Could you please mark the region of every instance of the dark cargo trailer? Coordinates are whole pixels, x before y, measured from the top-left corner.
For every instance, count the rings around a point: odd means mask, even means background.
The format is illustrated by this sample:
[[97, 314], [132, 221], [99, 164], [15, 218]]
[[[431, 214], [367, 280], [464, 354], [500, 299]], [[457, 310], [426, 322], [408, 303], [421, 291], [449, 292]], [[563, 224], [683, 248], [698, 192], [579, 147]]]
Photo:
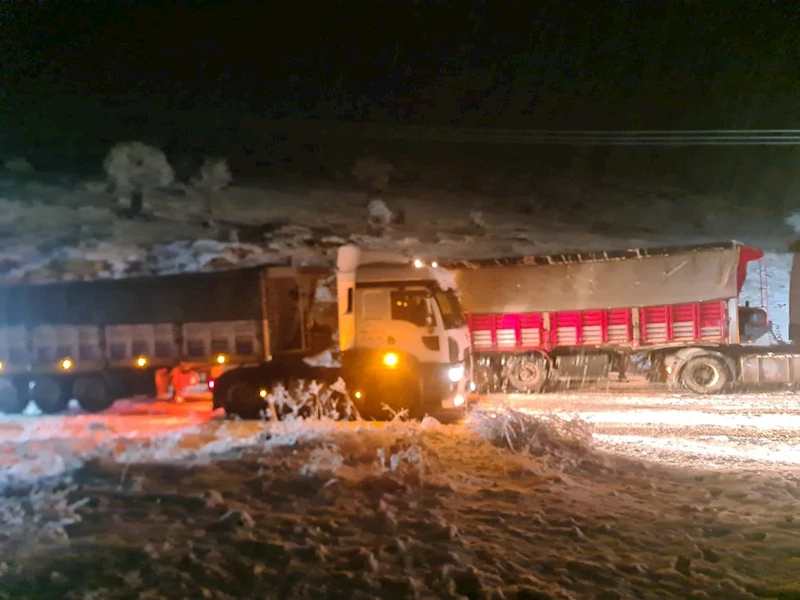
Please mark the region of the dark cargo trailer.
[[73, 396], [88, 410], [103, 410], [119, 397], [155, 393], [155, 371], [182, 364], [202, 372], [268, 360], [275, 353], [300, 352], [308, 348], [310, 341], [302, 320], [308, 312], [317, 280], [332, 275], [329, 269], [300, 269], [272, 265], [237, 270], [82, 282], [5, 286], [0, 288], [0, 364], [6, 385], [0, 390], [0, 411], [16, 412], [32, 398], [44, 412], [59, 412]]

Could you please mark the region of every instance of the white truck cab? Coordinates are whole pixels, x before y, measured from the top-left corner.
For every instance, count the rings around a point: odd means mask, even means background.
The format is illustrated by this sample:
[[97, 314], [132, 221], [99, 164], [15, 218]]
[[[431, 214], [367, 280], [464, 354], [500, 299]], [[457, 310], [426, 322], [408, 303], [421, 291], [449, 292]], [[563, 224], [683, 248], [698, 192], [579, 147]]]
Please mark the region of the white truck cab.
[[469, 338], [467, 325], [450, 273], [435, 265], [383, 253], [369, 253], [352, 246], [345, 246], [339, 249], [337, 281], [339, 320], [339, 339], [343, 365], [350, 365], [350, 379], [357, 381], [355, 395], [357, 399], [368, 401], [366, 388], [380, 389], [383, 402], [387, 394], [401, 394], [396, 403], [414, 405], [417, 394], [421, 409], [440, 407], [451, 408], [463, 405], [467, 396], [466, 383], [469, 379]]

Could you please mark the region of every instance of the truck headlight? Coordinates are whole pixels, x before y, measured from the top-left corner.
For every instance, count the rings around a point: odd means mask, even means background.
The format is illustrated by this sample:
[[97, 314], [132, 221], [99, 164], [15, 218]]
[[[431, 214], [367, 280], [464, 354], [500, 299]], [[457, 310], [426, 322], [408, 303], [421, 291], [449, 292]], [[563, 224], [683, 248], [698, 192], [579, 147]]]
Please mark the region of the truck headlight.
[[463, 364], [451, 367], [448, 371], [448, 378], [451, 382], [456, 383], [460, 381], [464, 377], [465, 371]]
[[385, 366], [391, 369], [393, 369], [397, 367], [399, 363], [399, 357], [396, 353], [392, 352], [387, 352], [383, 357], [382, 361]]

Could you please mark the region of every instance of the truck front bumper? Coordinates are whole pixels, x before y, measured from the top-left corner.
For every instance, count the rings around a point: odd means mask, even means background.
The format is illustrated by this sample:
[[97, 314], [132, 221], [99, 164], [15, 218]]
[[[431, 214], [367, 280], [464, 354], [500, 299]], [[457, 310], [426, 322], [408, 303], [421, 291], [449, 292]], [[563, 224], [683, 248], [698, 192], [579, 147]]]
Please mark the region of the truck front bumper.
[[[424, 403], [432, 408], [437, 407], [448, 409], [462, 408], [467, 405], [468, 389], [468, 379], [464, 363], [448, 364], [435, 363], [435, 364], [422, 365], [421, 372], [423, 388]], [[457, 378], [460, 372], [461, 377]]]

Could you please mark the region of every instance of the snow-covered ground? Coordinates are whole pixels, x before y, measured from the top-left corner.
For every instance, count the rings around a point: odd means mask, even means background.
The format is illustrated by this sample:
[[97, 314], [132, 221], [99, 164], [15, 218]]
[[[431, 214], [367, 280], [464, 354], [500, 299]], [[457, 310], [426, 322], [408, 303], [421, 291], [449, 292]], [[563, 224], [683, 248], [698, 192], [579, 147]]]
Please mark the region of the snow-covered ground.
[[678, 467], [704, 470], [779, 471], [800, 476], [800, 396], [795, 392], [740, 393], [705, 397], [650, 389], [644, 381], [624, 385], [614, 383], [605, 390], [532, 396], [515, 395], [487, 397], [483, 404], [486, 408], [509, 406], [516, 410], [535, 415], [556, 414], [566, 418], [576, 415], [593, 426], [593, 436], [598, 446], [610, 452]]
[[[659, 393], [635, 387], [586, 393], [487, 399], [477, 420], [445, 426], [429, 419], [421, 425], [314, 422], [276, 426], [223, 420], [205, 403], [120, 402], [105, 415], [0, 417], [0, 598], [480, 598], [797, 598], [797, 510], [800, 499], [800, 411], [792, 393], [703, 398]], [[658, 211], [627, 212], [609, 200], [605, 226], [592, 227], [548, 212], [524, 211], [487, 193], [396, 191], [385, 199], [390, 210], [406, 216], [380, 235], [369, 229], [366, 194], [332, 189], [290, 189], [238, 185], [216, 197], [212, 216], [191, 190], [177, 188], [152, 195], [144, 220], [117, 217], [118, 201], [95, 184], [67, 187], [33, 182], [0, 189], [0, 278], [3, 282], [68, 280], [205, 270], [275, 262], [330, 263], [336, 247], [345, 241], [432, 258], [459, 258], [621, 248], [718, 240], [730, 236], [775, 251], [766, 257], [770, 317], [787, 336], [790, 255], [781, 253], [790, 234], [782, 230], [766, 237], [743, 217], [678, 234], [661, 230]], [[582, 417], [565, 439], [541, 423], [555, 412]], [[763, 294], [754, 264], [742, 297], [759, 306]], [[519, 431], [528, 443], [520, 453]]]
[[34, 489], [16, 485], [0, 498], [0, 594], [12, 598], [520, 598], [788, 598], [795, 594], [800, 473], [753, 471], [742, 473], [670, 469], [604, 453], [605, 440], [589, 438], [585, 427], [552, 427], [514, 412], [480, 412], [466, 423], [445, 426], [430, 418], [421, 424], [380, 424], [317, 422], [272, 426], [256, 422], [227, 422], [155, 406], [163, 418], [132, 416], [126, 426], [121, 416], [45, 418], [29, 452], [45, 453], [45, 440], [66, 424], [60, 440], [91, 440], [98, 454], [59, 485]]
[[780, 393], [708, 398], [653, 392], [633, 384], [632, 389], [486, 399], [465, 422], [445, 426], [430, 417], [420, 424], [313, 421], [278, 424], [224, 420], [205, 403], [119, 402], [109, 414], [4, 418], [0, 426], [0, 591], [13, 598], [193, 598], [320, 597], [563, 598], [789, 598], [795, 593], [800, 482], [800, 408], [793, 394]]

